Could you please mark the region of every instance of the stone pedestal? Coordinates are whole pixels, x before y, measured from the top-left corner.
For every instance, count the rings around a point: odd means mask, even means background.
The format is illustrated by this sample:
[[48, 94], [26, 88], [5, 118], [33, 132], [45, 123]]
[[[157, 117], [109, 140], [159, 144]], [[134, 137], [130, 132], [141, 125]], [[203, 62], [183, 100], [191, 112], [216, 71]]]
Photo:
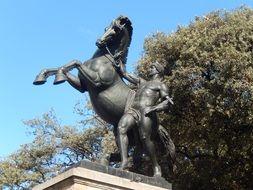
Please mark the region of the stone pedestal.
[[172, 190], [172, 185], [162, 178], [144, 176], [142, 175], [113, 168], [104, 166], [99, 164], [86, 161], [83, 161], [71, 168], [48, 181], [44, 183], [34, 187], [33, 190]]

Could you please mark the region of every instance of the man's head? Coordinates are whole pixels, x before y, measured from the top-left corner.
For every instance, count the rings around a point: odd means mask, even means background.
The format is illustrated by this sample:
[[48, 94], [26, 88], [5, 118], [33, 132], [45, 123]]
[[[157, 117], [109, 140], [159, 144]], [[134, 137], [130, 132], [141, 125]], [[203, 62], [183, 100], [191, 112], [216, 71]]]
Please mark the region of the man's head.
[[152, 75], [159, 74], [161, 77], [164, 73], [164, 68], [160, 63], [156, 62], [155, 62], [151, 64], [149, 70], [149, 76], [154, 76]]

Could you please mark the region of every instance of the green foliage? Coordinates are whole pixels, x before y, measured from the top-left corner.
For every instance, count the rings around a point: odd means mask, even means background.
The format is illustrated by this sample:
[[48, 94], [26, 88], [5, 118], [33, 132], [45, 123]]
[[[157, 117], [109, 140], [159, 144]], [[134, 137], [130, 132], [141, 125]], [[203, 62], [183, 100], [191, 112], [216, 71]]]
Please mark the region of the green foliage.
[[[165, 83], [169, 86], [175, 104], [166, 112], [160, 115], [162, 125], [168, 128], [177, 147], [177, 171], [173, 181], [173, 189], [253, 189], [253, 168], [252, 164], [253, 156], [253, 29], [253, 10], [243, 7], [231, 12], [216, 11], [202, 17], [198, 17], [188, 26], [180, 26], [173, 34], [156, 33], [145, 40], [144, 53], [138, 64], [138, 73], [145, 78], [147, 69], [152, 61], [158, 61], [164, 65], [166, 69]], [[21, 146], [19, 150], [8, 157], [0, 161], [0, 188], [7, 189], [27, 189], [56, 175], [68, 167], [83, 159], [95, 161], [100, 157], [107, 156], [111, 153], [116, 151], [115, 141], [110, 127], [94, 114], [89, 104], [82, 108], [79, 103], [75, 110], [83, 119], [75, 126], [62, 126], [57, 119], [53, 111], [45, 114], [40, 118], [36, 118], [25, 122], [34, 137], [33, 142]], [[140, 171], [146, 174], [151, 172], [140, 166]]]
[[76, 163], [84, 159], [95, 161], [104, 154], [109, 154], [115, 150], [116, 145], [109, 127], [103, 122], [89, 109], [80, 107], [80, 103], [76, 107], [76, 112], [82, 116], [85, 120], [82, 120], [77, 126], [61, 126], [55, 115], [53, 110], [44, 114], [41, 118], [37, 118], [26, 121], [25, 123], [29, 128], [31, 135], [34, 135], [34, 139], [32, 143], [22, 145], [19, 150], [8, 157], [0, 161], [0, 186], [4, 189], [28, 189], [37, 184], [41, 183], [63, 171], [63, 170]]
[[216, 11], [202, 17], [198, 17], [187, 27], [178, 27], [176, 32], [168, 35], [161, 33], [156, 33], [145, 40], [144, 49], [144, 54], [139, 63], [138, 72], [144, 77], [151, 62], [158, 61], [166, 66], [165, 81], [170, 88], [175, 103], [167, 114], [161, 115], [163, 125], [168, 127], [171, 132], [172, 138], [177, 146], [178, 156], [178, 170], [175, 182], [174, 189], [253, 189], [253, 169], [252, 165], [253, 155], [253, 66], [253, 10], [245, 6], [231, 12], [221, 11]]

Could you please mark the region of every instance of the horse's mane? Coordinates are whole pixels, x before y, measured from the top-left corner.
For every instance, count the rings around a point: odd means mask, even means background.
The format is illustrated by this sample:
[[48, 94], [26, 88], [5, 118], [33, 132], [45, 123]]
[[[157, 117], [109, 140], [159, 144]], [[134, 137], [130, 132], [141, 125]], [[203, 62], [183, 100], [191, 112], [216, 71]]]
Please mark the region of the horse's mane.
[[128, 31], [129, 37], [129, 43], [128, 45], [129, 47], [131, 42], [133, 30], [132, 24], [128, 17], [124, 16], [119, 16], [118, 19], [122, 20], [120, 21], [124, 23]]
[[121, 25], [125, 25], [125, 27], [127, 31], [129, 39], [128, 43], [125, 45], [126, 51], [125, 49], [125, 53], [122, 57], [122, 61], [125, 65], [127, 61], [128, 49], [130, 45], [132, 38], [133, 29], [132, 24], [128, 17], [124, 16], [120, 15], [122, 16], [120, 16], [115, 20], [118, 20], [119, 21]]

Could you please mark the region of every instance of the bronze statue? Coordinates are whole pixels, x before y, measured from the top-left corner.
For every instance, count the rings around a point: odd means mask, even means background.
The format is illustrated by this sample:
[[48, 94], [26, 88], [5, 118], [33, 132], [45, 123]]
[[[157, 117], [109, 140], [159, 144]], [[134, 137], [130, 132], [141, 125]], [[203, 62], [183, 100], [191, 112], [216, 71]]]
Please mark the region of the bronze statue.
[[119, 122], [118, 129], [118, 138], [120, 147], [120, 151], [122, 160], [121, 167], [122, 169], [126, 169], [128, 166], [128, 142], [127, 131], [133, 127], [137, 127], [139, 132], [140, 138], [151, 159], [153, 166], [153, 172], [154, 176], [161, 176], [161, 169], [158, 163], [156, 154], [155, 145], [151, 137], [152, 131], [157, 130], [159, 125], [157, 117], [156, 112], [165, 110], [169, 107], [169, 103], [174, 104], [172, 100], [169, 96], [169, 92], [167, 86], [161, 81], [161, 77], [163, 77], [163, 73], [164, 69], [162, 65], [156, 62], [156, 63], [151, 64], [148, 73], [151, 80], [147, 81], [143, 79], [125, 72], [123, 68], [122, 70], [121, 68], [122, 76], [130, 82], [138, 86], [135, 95], [133, 102], [123, 116]]
[[[59, 68], [42, 70], [36, 78], [33, 84], [38, 85], [44, 84], [49, 76], [55, 75], [56, 76], [54, 84], [59, 84], [66, 81], [73, 87], [82, 93], [86, 91], [89, 93], [91, 102], [96, 113], [106, 122], [114, 126], [114, 133], [117, 139], [117, 130], [119, 121], [125, 112], [131, 105], [135, 92], [128, 87], [123, 80], [122, 74], [118, 68], [119, 64], [124, 68], [127, 61], [128, 48], [130, 44], [133, 30], [130, 20], [124, 16], [118, 16], [105, 30], [105, 32], [101, 38], [96, 41], [96, 44], [98, 48], [91, 58], [83, 63], [78, 60], [74, 60], [69, 63]], [[167, 136], [167, 140], [171, 146], [167, 146], [167, 149], [172, 158], [175, 153], [174, 146], [168, 134]], [[133, 129], [129, 134], [129, 144], [133, 145], [133, 146], [138, 144], [134, 142], [133, 133], [134, 135]], [[69, 72], [74, 68], [78, 70], [78, 75], [75, 76]]]
[[[131, 42], [132, 28], [130, 20], [126, 17], [120, 16], [112, 22], [110, 26], [106, 28], [104, 35], [96, 41], [97, 49], [92, 58], [82, 63], [78, 60], [73, 60], [68, 64], [56, 69], [48, 69], [42, 70], [33, 83], [36, 85], [44, 84], [46, 82], [46, 78], [52, 75], [57, 75], [53, 84], [59, 84], [66, 81], [73, 87], [83, 93], [83, 92], [88, 91], [92, 104], [96, 112], [102, 119], [116, 127], [120, 118], [123, 115], [125, 107], [129, 98], [134, 92], [123, 82], [121, 77], [112, 64], [120, 59], [123, 64], [125, 64], [127, 60], [128, 48]], [[69, 71], [75, 68], [78, 70], [78, 76], [74, 76]]]

